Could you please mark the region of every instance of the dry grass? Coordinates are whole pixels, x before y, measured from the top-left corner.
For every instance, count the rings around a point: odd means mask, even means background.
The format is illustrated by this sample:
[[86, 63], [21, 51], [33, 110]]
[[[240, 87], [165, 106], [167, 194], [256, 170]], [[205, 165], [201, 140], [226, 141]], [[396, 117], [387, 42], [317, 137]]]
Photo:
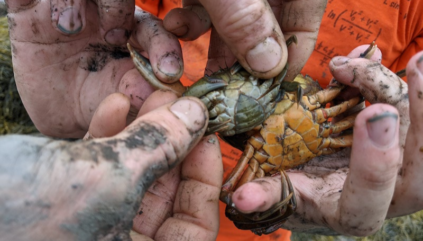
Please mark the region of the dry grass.
[[333, 236], [312, 235], [301, 233], [293, 233], [291, 240], [294, 241], [303, 241], [307, 240], [314, 241], [412, 241], [416, 241], [423, 240], [423, 211], [422, 211], [406, 216], [392, 219], [385, 221], [383, 227], [378, 232], [373, 235], [366, 237], [361, 238], [361, 237]]

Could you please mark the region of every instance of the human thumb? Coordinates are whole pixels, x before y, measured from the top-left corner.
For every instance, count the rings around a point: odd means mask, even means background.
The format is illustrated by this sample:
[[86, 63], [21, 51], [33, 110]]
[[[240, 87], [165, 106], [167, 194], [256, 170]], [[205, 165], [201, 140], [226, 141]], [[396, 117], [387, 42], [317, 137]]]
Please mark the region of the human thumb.
[[287, 49], [284, 37], [277, 21], [267, 1], [255, 0], [240, 0], [236, 1], [214, 0], [199, 0], [207, 11], [216, 30], [243, 67], [249, 72], [255, 76], [262, 78], [270, 78], [275, 76], [281, 72], [287, 61]]

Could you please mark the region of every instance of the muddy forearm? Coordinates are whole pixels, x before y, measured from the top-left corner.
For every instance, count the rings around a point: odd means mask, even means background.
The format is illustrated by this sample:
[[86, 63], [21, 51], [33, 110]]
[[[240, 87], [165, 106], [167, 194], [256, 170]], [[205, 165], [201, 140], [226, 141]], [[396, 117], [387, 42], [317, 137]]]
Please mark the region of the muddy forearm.
[[0, 165], [0, 236], [6, 240], [43, 240], [47, 239], [58, 240], [96, 240], [107, 235], [120, 235], [130, 228], [132, 224], [132, 217], [136, 212], [141, 195], [145, 189], [146, 185], [139, 185], [134, 189], [131, 172], [116, 159], [112, 161], [105, 158], [110, 147], [100, 143], [90, 142], [86, 143], [78, 142], [72, 143], [28, 136], [5, 136], [0, 139], [0, 155], [2, 159]]

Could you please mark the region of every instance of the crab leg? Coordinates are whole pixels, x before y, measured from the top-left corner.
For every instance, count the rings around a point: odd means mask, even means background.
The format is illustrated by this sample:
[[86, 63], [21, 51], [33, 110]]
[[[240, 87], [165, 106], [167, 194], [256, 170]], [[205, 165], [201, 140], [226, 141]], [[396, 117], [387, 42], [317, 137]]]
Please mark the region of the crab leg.
[[242, 185], [257, 178], [260, 178], [265, 176], [265, 173], [263, 169], [259, 167], [261, 166], [260, 165], [259, 161], [258, 161], [253, 158], [252, 158], [249, 163], [249, 165], [242, 176], [237, 185], [235, 189], [236, 189]]
[[352, 146], [353, 138], [353, 136], [351, 135], [343, 135], [345, 136], [341, 136], [333, 138], [329, 137], [327, 138], [323, 138], [320, 148], [324, 149], [325, 148], [335, 149], [340, 148]]
[[322, 123], [333, 117], [338, 116], [342, 113], [355, 106], [360, 102], [362, 98], [360, 97], [356, 97], [349, 100], [343, 102], [337, 105], [333, 106], [329, 108], [322, 109], [318, 109], [313, 112], [314, 118], [314, 120], [318, 123]]
[[309, 110], [313, 110], [317, 108], [321, 107], [321, 105], [327, 103], [331, 101], [335, 98], [337, 97], [344, 87], [345, 86], [335, 86], [337, 87], [333, 87], [326, 89], [322, 90], [313, 95], [309, 96], [303, 96], [301, 100], [302, 104], [306, 105]]
[[222, 186], [221, 190], [220, 199], [223, 202], [229, 205], [231, 204], [231, 198], [229, 194], [234, 190], [237, 183], [238, 183], [241, 176], [244, 172], [245, 168], [246, 167], [255, 151], [253, 145], [247, 145], [247, 146], [242, 155], [240, 159], [228, 178], [227, 178]]
[[267, 162], [270, 158], [272, 163], [278, 163], [283, 162], [279, 154], [283, 153], [279, 142], [269, 144], [263, 137], [274, 134], [277, 135], [282, 136], [284, 132], [284, 124], [283, 117], [278, 115], [271, 115], [265, 122], [265, 127], [260, 129], [248, 139], [247, 144], [241, 157], [231, 174], [225, 181], [222, 187], [221, 200], [226, 203], [231, 203], [227, 194], [231, 192], [241, 185], [256, 178], [264, 176], [264, 172], [268, 172], [272, 169], [276, 170], [279, 168]]
[[341, 133], [341, 132], [353, 127], [355, 119], [358, 114], [359, 113], [356, 113], [354, 114], [342, 119], [342, 120], [335, 123], [328, 123], [328, 126], [326, 126], [320, 129], [320, 136], [323, 137], [327, 137], [332, 134], [336, 134]]

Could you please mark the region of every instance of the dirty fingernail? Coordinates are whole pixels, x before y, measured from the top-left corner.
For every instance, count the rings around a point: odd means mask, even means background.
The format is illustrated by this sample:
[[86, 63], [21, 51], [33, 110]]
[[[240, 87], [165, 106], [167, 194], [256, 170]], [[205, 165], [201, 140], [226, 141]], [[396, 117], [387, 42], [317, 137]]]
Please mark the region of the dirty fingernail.
[[129, 31], [128, 31], [124, 29], [116, 28], [117, 29], [112, 29], [107, 32], [105, 36], [105, 40], [108, 44], [115, 45], [117, 46], [126, 44], [127, 41], [129, 37]]
[[397, 130], [398, 120], [398, 115], [390, 112], [385, 112], [375, 116], [367, 120], [367, 128], [369, 136], [373, 143], [380, 147], [390, 146], [391, 144], [395, 142], [395, 138]]
[[218, 144], [218, 140], [215, 134], [210, 134], [212, 135], [209, 135], [205, 137], [204, 138], [208, 141], [206, 142], [212, 145], [216, 144], [217, 142]]
[[351, 58], [345, 57], [339, 56], [341, 57], [337, 57], [333, 58], [331, 62], [334, 64], [332, 65], [339, 66], [346, 64], [350, 59]]
[[171, 30], [168, 30], [177, 36], [179, 37], [183, 36], [188, 33], [188, 29], [189, 30], [187, 26], [186, 25], [182, 25], [184, 26], [181, 26]]
[[281, 59], [282, 55], [282, 51], [281, 47], [275, 39], [271, 37], [267, 37], [264, 41], [260, 43], [248, 52], [246, 56], [246, 60], [251, 69], [258, 72], [266, 72], [271, 70], [276, 67]]
[[159, 71], [166, 75], [171, 77], [174, 76], [178, 76], [182, 70], [181, 65], [182, 67], [181, 60], [177, 55], [170, 53], [164, 56], [159, 60], [158, 67]]
[[82, 28], [83, 23], [82, 25], [81, 15], [80, 15], [78, 10], [72, 7], [65, 9], [64, 11], [60, 13], [57, 25], [58, 29], [62, 32], [66, 34], [75, 34], [80, 32]]
[[192, 132], [196, 132], [202, 129], [206, 122], [206, 117], [205, 111], [201, 105], [195, 101], [186, 98], [182, 98], [175, 102], [170, 108], [170, 109], [181, 121], [185, 123], [186, 127]]

